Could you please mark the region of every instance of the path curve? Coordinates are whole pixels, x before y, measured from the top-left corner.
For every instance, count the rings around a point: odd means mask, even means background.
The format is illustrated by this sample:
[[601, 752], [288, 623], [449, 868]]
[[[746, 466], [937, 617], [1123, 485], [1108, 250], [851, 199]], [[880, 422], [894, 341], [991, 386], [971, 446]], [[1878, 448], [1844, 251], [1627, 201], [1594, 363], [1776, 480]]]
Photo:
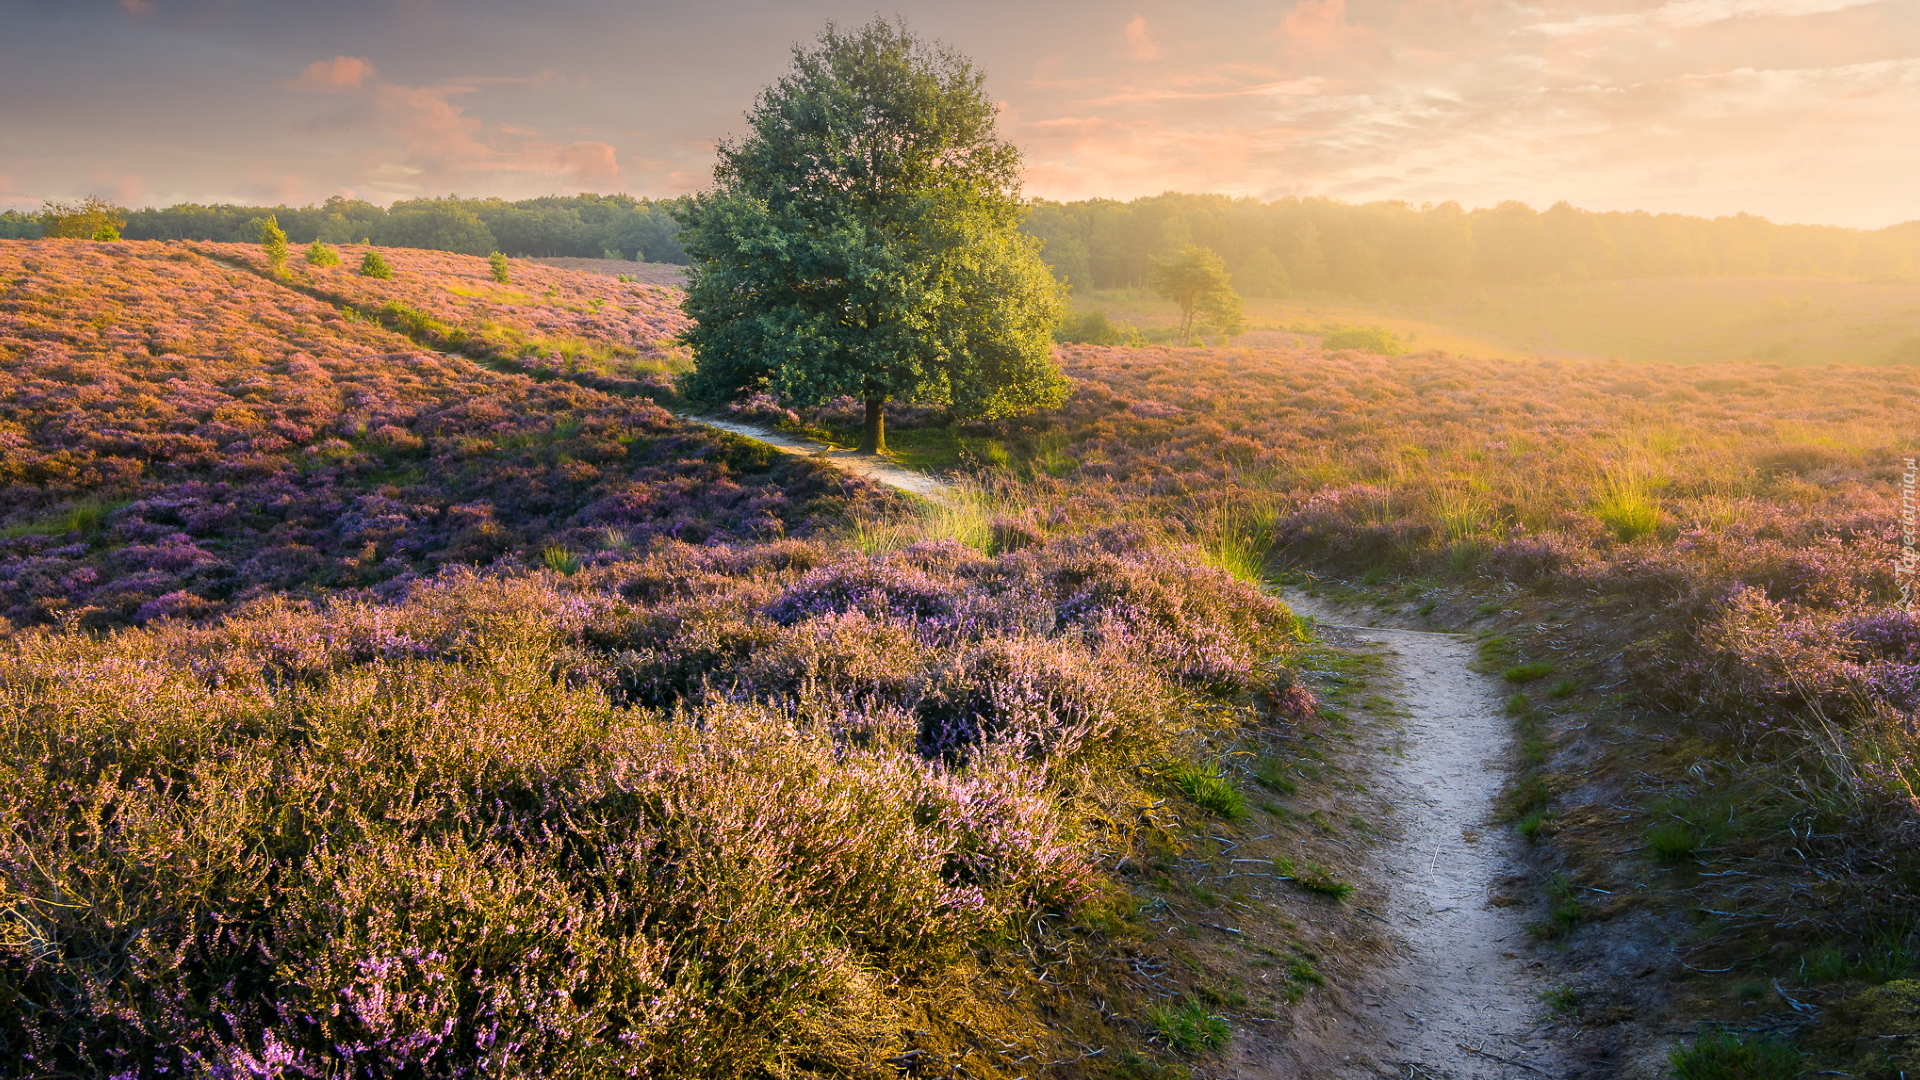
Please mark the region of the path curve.
[[766, 427], [694, 414], [675, 413], [683, 419], [761, 442], [787, 453], [818, 458], [842, 470], [869, 480], [937, 502], [946, 503], [953, 497], [954, 488], [950, 483], [891, 463], [880, 457], [832, 447], [817, 441], [787, 434]]
[[1497, 1080], [1566, 1076], [1568, 1063], [1548, 1033], [1547, 985], [1534, 961], [1521, 907], [1495, 907], [1495, 895], [1526, 875], [1518, 838], [1510, 827], [1493, 821], [1512, 741], [1499, 682], [1470, 669], [1477, 649], [1463, 636], [1357, 624], [1372, 622], [1362, 614], [1291, 592], [1284, 597], [1295, 611], [1346, 636], [1386, 646], [1405, 716], [1401, 753], [1379, 755], [1373, 782], [1396, 806], [1395, 838], [1375, 849], [1375, 875], [1388, 886], [1387, 917], [1401, 948], [1361, 995], [1363, 1015], [1354, 1018], [1353, 1044], [1373, 1060], [1346, 1075], [1457, 1080]]

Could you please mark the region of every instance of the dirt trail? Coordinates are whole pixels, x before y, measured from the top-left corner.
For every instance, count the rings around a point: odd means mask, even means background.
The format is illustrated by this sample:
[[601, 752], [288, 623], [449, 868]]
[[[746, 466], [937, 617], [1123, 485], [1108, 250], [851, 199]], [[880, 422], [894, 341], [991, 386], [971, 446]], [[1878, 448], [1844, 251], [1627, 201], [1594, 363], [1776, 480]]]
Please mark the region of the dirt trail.
[[1511, 740], [1499, 683], [1469, 669], [1476, 649], [1462, 636], [1367, 626], [1369, 615], [1289, 593], [1295, 611], [1340, 630], [1327, 634], [1386, 645], [1405, 720], [1399, 753], [1380, 755], [1370, 783], [1395, 806], [1391, 840], [1374, 849], [1372, 872], [1388, 891], [1385, 915], [1399, 946], [1394, 957], [1356, 996], [1361, 1004], [1343, 1032], [1347, 1059], [1329, 1065], [1335, 1076], [1507, 1080], [1520, 1077], [1562, 1077], [1570, 1065], [1548, 1034], [1547, 986], [1531, 953], [1522, 908], [1493, 906], [1495, 895], [1524, 873], [1518, 839], [1510, 827], [1492, 822]]
[[936, 478], [900, 467], [875, 456], [831, 447], [816, 441], [789, 435], [761, 426], [688, 414], [676, 414], [686, 420], [759, 441], [787, 453], [821, 458], [839, 469], [884, 485], [938, 502], [943, 502], [951, 495], [952, 485]]

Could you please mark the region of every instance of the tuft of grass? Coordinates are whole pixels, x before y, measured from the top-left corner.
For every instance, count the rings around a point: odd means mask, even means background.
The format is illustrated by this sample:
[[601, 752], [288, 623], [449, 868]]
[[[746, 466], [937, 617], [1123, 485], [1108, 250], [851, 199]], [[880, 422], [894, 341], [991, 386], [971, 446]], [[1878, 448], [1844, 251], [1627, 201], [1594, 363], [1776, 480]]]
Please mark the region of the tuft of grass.
[[1560, 1015], [1571, 1015], [1579, 1012], [1579, 997], [1577, 992], [1571, 987], [1564, 984], [1542, 994], [1542, 999], [1551, 1011]]
[[1515, 684], [1523, 684], [1533, 682], [1552, 674], [1556, 667], [1552, 661], [1532, 661], [1508, 667], [1502, 674], [1503, 680]]
[[1288, 765], [1283, 759], [1269, 755], [1260, 758], [1254, 765], [1252, 773], [1256, 781], [1263, 786], [1282, 795], [1294, 795], [1299, 787], [1297, 781], [1285, 774]]
[[1775, 1039], [1746, 1040], [1722, 1031], [1701, 1034], [1691, 1047], [1675, 1047], [1669, 1055], [1669, 1064], [1676, 1080], [1793, 1080], [1802, 1074], [1803, 1056], [1798, 1049]]
[[1703, 844], [1704, 838], [1689, 824], [1682, 822], [1668, 822], [1650, 827], [1646, 833], [1646, 842], [1655, 860], [1664, 865], [1671, 865], [1692, 857]]
[[1204, 768], [1196, 764], [1184, 763], [1172, 769], [1169, 777], [1178, 789], [1198, 806], [1219, 816], [1230, 819], [1244, 818], [1247, 814], [1245, 799], [1236, 786], [1216, 770]]
[[1569, 696], [1578, 690], [1578, 683], [1571, 679], [1563, 679], [1556, 682], [1547, 692], [1548, 697], [1558, 699]]
[[1554, 816], [1543, 808], [1529, 812], [1516, 823], [1516, 829], [1526, 840], [1535, 841], [1544, 833], [1548, 835], [1552, 835]]
[[1354, 885], [1335, 878], [1327, 868], [1310, 862], [1302, 866], [1285, 856], [1279, 856], [1274, 861], [1276, 871], [1282, 876], [1291, 878], [1296, 885], [1308, 891], [1325, 896], [1337, 902], [1343, 901], [1355, 891]]
[[1592, 507], [1593, 514], [1622, 541], [1630, 541], [1657, 531], [1662, 521], [1661, 511], [1645, 479], [1637, 475], [1621, 474], [1607, 477], [1600, 486], [1600, 493]]
[[1186, 998], [1170, 1004], [1156, 1004], [1148, 1006], [1147, 1019], [1156, 1031], [1177, 1051], [1191, 1055], [1223, 1047], [1231, 1037], [1231, 1031], [1224, 1019], [1209, 1012], [1204, 1003], [1194, 998]]
[[1574, 894], [1572, 885], [1562, 874], [1555, 872], [1549, 878], [1547, 888], [1549, 895], [1557, 902], [1544, 921], [1529, 924], [1526, 928], [1530, 935], [1543, 940], [1556, 940], [1566, 936], [1584, 917], [1584, 911]]
[[574, 553], [560, 546], [549, 546], [542, 551], [542, 562], [547, 569], [563, 575], [570, 576], [578, 572], [582, 566], [581, 559]]

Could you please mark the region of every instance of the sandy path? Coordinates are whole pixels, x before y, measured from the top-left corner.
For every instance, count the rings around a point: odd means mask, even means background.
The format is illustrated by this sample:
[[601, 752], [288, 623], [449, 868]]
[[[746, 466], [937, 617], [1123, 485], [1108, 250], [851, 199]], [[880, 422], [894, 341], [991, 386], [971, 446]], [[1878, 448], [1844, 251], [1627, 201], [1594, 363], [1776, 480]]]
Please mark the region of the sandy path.
[[1518, 838], [1509, 826], [1492, 822], [1511, 737], [1499, 682], [1469, 669], [1476, 649], [1461, 636], [1359, 626], [1367, 615], [1291, 593], [1286, 599], [1299, 612], [1357, 639], [1385, 645], [1406, 716], [1399, 754], [1381, 754], [1371, 783], [1395, 805], [1394, 839], [1375, 848], [1373, 873], [1388, 889], [1386, 916], [1401, 948], [1358, 997], [1362, 1003], [1347, 1039], [1354, 1054], [1336, 1073], [1352, 1077], [1508, 1078], [1565, 1076], [1567, 1063], [1547, 1036], [1543, 993], [1549, 989], [1528, 957], [1532, 946], [1519, 909], [1492, 906], [1490, 897], [1504, 879], [1523, 874]]
[[688, 414], [676, 414], [687, 420], [761, 442], [787, 453], [820, 458], [845, 471], [881, 484], [942, 503], [951, 495], [951, 485], [936, 478], [900, 467], [878, 457], [834, 448], [813, 440], [793, 436], [760, 426]]

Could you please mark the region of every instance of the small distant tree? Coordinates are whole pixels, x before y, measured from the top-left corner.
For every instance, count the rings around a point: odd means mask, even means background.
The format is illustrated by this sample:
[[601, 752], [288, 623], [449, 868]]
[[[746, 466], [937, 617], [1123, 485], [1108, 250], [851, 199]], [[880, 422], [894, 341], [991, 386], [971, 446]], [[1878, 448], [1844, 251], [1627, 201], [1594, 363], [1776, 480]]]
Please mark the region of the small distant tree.
[[341, 263], [341, 259], [336, 249], [317, 239], [305, 251], [305, 260], [312, 265], [326, 267], [336, 266]]
[[504, 285], [510, 283], [510, 269], [508, 257], [496, 250], [489, 255], [488, 259], [493, 279], [498, 283]]
[[66, 203], [50, 200], [44, 202], [40, 215], [44, 237], [104, 240], [120, 240], [120, 231], [127, 223], [124, 210], [96, 196], [89, 196], [77, 203]]
[[863, 452], [885, 450], [885, 404], [894, 398], [945, 408], [954, 416], [998, 418], [1052, 406], [1064, 398], [1066, 385], [1051, 356], [1051, 335], [1062, 309], [1061, 289], [1039, 256], [1039, 241], [1018, 229], [1028, 210], [1018, 191], [1019, 153], [996, 130], [997, 107], [972, 63], [937, 43], [924, 43], [897, 23], [879, 20], [850, 33], [829, 25], [812, 47], [796, 46], [790, 70], [757, 98], [744, 139], [720, 146], [716, 190], [681, 205], [681, 240], [692, 259], [686, 303], [696, 367], [682, 382], [690, 399], [722, 402], [769, 391], [787, 405], [813, 405], [844, 394], [864, 402]]
[[289, 250], [287, 234], [278, 226], [276, 217], [270, 214], [262, 223], [259, 230], [259, 240], [271, 269], [277, 273], [285, 271]]
[[362, 275], [384, 280], [392, 278], [392, 270], [377, 250], [369, 250], [362, 259], [359, 270]]
[[1212, 250], [1189, 243], [1170, 261], [1155, 260], [1149, 275], [1149, 284], [1158, 292], [1175, 302], [1182, 310], [1181, 345], [1189, 344], [1196, 323], [1229, 335], [1240, 333], [1244, 328], [1244, 315], [1241, 298], [1233, 291], [1223, 258]]

